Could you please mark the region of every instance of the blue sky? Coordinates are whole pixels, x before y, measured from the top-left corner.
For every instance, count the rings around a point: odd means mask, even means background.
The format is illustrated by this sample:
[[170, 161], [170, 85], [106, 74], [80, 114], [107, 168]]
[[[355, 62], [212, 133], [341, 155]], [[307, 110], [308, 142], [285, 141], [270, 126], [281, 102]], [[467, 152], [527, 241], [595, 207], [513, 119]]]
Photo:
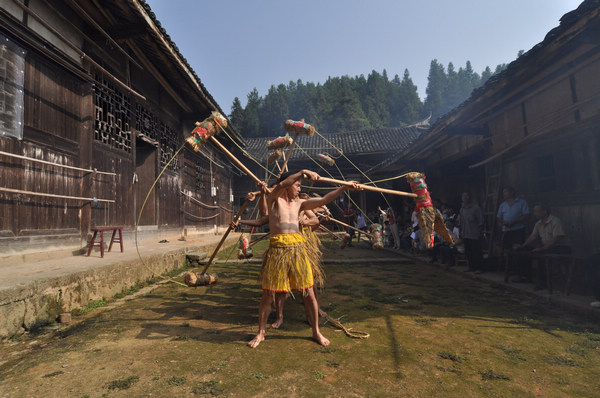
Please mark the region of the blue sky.
[[189, 0], [147, 0], [158, 19], [224, 111], [229, 113], [233, 99], [237, 96], [245, 105], [247, 93], [256, 87], [263, 96], [270, 86], [297, 80], [323, 82], [330, 76], [369, 74], [373, 70], [387, 70], [390, 79], [408, 69], [422, 99], [425, 95], [429, 65], [434, 58], [446, 65], [452, 61], [456, 69], [470, 60], [475, 71], [479, 73], [487, 66], [491, 67], [514, 60], [519, 50], [528, 50], [543, 39], [547, 32], [558, 25], [561, 16], [577, 7], [582, 1], [572, 0], [361, 0], [227, 0], [211, 1]]

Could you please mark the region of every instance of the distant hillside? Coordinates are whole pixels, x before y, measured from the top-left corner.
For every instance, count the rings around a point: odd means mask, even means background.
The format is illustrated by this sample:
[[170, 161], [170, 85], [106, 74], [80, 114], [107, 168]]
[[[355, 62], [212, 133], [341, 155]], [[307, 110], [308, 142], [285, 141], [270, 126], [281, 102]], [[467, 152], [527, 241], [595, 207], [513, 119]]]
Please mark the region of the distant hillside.
[[407, 69], [402, 78], [397, 75], [390, 80], [385, 69], [380, 73], [373, 70], [367, 77], [363, 75], [352, 77], [347, 76], [329, 77], [325, 83], [303, 83], [300, 79], [296, 82], [291, 81], [287, 84], [272, 85], [264, 97], [260, 97], [256, 88], [247, 95], [247, 104], [243, 108], [238, 97], [234, 99], [229, 117], [233, 126], [245, 137], [259, 137], [282, 135], [282, 125], [285, 120], [303, 118], [324, 133], [337, 133], [376, 128], [399, 127], [411, 124], [432, 115], [432, 122], [468, 98], [472, 90], [480, 86], [495, 73], [504, 69], [505, 65], [498, 65], [493, 73], [488, 66], [480, 75], [473, 70], [469, 61], [456, 72], [452, 63], [446, 68], [436, 60], [431, 61], [425, 102], [421, 101]]

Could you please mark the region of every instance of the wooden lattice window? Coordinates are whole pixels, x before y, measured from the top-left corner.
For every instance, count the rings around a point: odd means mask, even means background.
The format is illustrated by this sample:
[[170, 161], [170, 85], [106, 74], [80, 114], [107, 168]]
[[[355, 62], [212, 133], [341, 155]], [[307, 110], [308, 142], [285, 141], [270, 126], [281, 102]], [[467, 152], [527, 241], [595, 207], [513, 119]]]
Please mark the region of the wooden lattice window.
[[129, 97], [118, 90], [115, 86], [105, 79], [101, 73], [96, 73], [94, 89], [95, 121], [94, 139], [112, 147], [130, 153], [132, 149], [131, 127], [131, 103]]

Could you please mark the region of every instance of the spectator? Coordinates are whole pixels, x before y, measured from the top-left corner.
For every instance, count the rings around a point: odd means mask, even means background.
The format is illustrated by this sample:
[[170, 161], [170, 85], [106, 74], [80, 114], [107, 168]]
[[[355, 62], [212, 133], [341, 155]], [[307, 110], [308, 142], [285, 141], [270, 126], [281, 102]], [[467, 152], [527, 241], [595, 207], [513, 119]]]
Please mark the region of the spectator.
[[590, 306], [596, 308], [600, 308], [600, 253], [598, 253], [593, 255], [586, 258], [584, 262], [585, 271], [588, 278], [588, 282], [591, 286], [595, 297], [595, 301], [590, 302]]
[[469, 192], [463, 192], [461, 196], [462, 206], [459, 212], [459, 222], [461, 237], [465, 247], [465, 252], [468, 263], [468, 268], [465, 272], [471, 272], [480, 273], [484, 272], [483, 265], [483, 256], [481, 240], [483, 229], [483, 216], [481, 208], [476, 204], [472, 202]]
[[379, 205], [378, 207], [378, 211], [381, 225], [384, 225], [386, 221], [390, 221], [389, 220], [387, 212], [383, 210]]
[[412, 238], [411, 236], [413, 232], [413, 227], [409, 224], [407, 224], [404, 229], [402, 233], [400, 238], [401, 246], [402, 250], [409, 252], [411, 251], [412, 245]]
[[394, 241], [393, 245], [394, 249], [400, 250], [400, 239], [397, 222], [396, 221], [395, 214], [391, 208], [388, 208], [387, 212], [391, 231], [392, 236]]
[[[534, 205], [534, 215], [538, 221], [536, 223], [532, 232], [523, 244], [514, 244], [513, 249], [523, 249], [542, 254], [544, 253], [553, 254], [570, 254], [571, 250], [562, 226], [561, 220], [552, 215], [550, 207], [542, 204]], [[536, 290], [545, 288], [545, 269], [538, 265], [536, 275]], [[530, 261], [522, 261], [520, 269], [525, 272], [520, 281], [531, 281], [532, 278]]]
[[383, 225], [384, 245], [385, 247], [389, 247], [390, 245], [390, 239], [391, 233], [389, 223], [390, 222], [386, 220]]
[[[356, 213], [351, 202], [348, 202], [347, 208], [343, 211], [344, 222], [349, 225], [354, 226], [355, 226]], [[350, 235], [350, 241], [348, 245], [349, 246], [353, 246], [352, 241], [355, 235], [355, 231], [353, 229], [349, 228], [348, 228], [346, 232]]]
[[414, 231], [411, 235], [412, 239], [412, 243], [413, 251], [417, 252], [421, 252], [425, 250], [426, 250], [426, 245], [424, 241], [422, 236], [422, 232], [418, 226], [418, 224], [413, 226], [414, 227]]
[[500, 204], [497, 215], [498, 222], [502, 227], [502, 250], [510, 249], [516, 244], [521, 244], [525, 239], [525, 221], [529, 218], [530, 214], [529, 208], [526, 201], [516, 196], [515, 188], [510, 187], [504, 187], [503, 192], [504, 201]]
[[441, 259], [443, 264], [450, 266], [454, 265], [456, 254], [465, 254], [465, 247], [463, 242], [460, 236], [459, 228], [455, 226], [455, 223], [453, 219], [448, 219], [446, 222], [446, 226], [454, 242], [454, 245], [450, 245], [445, 243], [440, 246], [440, 253]]
[[[367, 231], [367, 226], [364, 215], [360, 210], [357, 212], [356, 221], [356, 225], [357, 229], [366, 233]], [[360, 242], [361, 233], [359, 231], [358, 235], [357, 242], [361, 243]]]

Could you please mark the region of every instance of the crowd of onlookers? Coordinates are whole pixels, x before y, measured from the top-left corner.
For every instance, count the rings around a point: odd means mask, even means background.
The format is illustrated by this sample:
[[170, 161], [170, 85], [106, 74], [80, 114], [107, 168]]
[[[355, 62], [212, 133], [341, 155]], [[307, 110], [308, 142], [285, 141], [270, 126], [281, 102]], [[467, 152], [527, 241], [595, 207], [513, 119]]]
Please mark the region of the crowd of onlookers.
[[[465, 272], [483, 273], [489, 271], [483, 248], [484, 219], [481, 207], [473, 201], [468, 191], [461, 194], [461, 206], [457, 211], [447, 204], [434, 201], [434, 205], [441, 213], [454, 244], [445, 243], [435, 232], [433, 248], [426, 248], [426, 242], [419, 227], [416, 210], [412, 212], [410, 219], [403, 222], [392, 208], [383, 209], [379, 207], [376, 213], [369, 214], [368, 221], [380, 223], [383, 229], [384, 246], [417, 254], [427, 254], [432, 262], [440, 262], [447, 267], [455, 265], [458, 259], [464, 261], [469, 266]], [[535, 204], [532, 209], [535, 222], [529, 234], [527, 233], [531, 218], [531, 211], [527, 201], [517, 196], [515, 189], [511, 187], [505, 187], [502, 192], [503, 200], [496, 211], [496, 220], [502, 251], [527, 252], [538, 254], [571, 254], [571, 247], [560, 219], [552, 214], [550, 207], [542, 203]], [[515, 268], [518, 272], [512, 282], [527, 283], [535, 283], [535, 289], [545, 289], [545, 266], [532, 267], [532, 260], [527, 256], [520, 256]], [[596, 300], [589, 305], [600, 308], [600, 253], [586, 258], [584, 263], [589, 285], [593, 287]], [[356, 209], [349, 202], [343, 213], [345, 222], [350, 225], [355, 225], [357, 230], [367, 231], [367, 221], [361, 211]], [[350, 228], [347, 232], [351, 235], [350, 246], [356, 234]]]

